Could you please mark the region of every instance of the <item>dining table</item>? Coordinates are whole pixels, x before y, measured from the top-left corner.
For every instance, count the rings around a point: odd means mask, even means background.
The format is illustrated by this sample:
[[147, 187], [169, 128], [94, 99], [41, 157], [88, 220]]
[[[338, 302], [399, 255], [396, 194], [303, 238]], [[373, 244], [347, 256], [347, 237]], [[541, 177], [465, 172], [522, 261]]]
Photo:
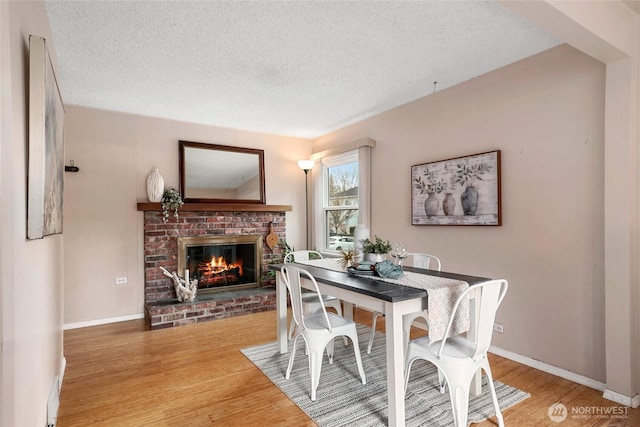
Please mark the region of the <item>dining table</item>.
[[[343, 316], [352, 320], [354, 305], [373, 311], [377, 311], [385, 315], [386, 360], [387, 379], [388, 426], [405, 426], [404, 356], [403, 315], [428, 308], [429, 290], [381, 280], [375, 277], [326, 268], [326, 259], [320, 261], [317, 265], [310, 261], [302, 263], [291, 263], [291, 265], [308, 271], [315, 279], [321, 293], [334, 296], [343, 301]], [[276, 290], [277, 340], [279, 352], [283, 354], [288, 352], [287, 316], [287, 288], [280, 271], [285, 264], [271, 264], [270, 269], [276, 270]], [[491, 279], [483, 277], [403, 266], [403, 271], [445, 279], [449, 279], [453, 282], [466, 282], [470, 287]], [[469, 328], [466, 338], [474, 340], [479, 311], [473, 290], [469, 295]], [[478, 395], [481, 391], [481, 375], [480, 370], [472, 382], [471, 395]], [[307, 279], [300, 282], [303, 288], [314, 290], [311, 282]]]

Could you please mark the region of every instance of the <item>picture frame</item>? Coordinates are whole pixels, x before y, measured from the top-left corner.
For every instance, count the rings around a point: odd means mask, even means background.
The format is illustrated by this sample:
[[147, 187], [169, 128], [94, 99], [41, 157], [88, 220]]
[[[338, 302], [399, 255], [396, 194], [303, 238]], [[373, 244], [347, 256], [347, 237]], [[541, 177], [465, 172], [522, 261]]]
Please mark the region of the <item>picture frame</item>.
[[179, 149], [180, 192], [185, 203], [251, 203], [266, 204], [265, 185], [264, 150], [179, 140]]
[[27, 234], [27, 239], [40, 239], [45, 236], [62, 233], [63, 223], [64, 152], [63, 126], [64, 122], [64, 108], [45, 39], [39, 36], [29, 35], [29, 118], [28, 145]]
[[502, 225], [501, 204], [501, 150], [496, 150], [477, 154], [419, 164], [411, 166], [411, 201], [412, 225], [479, 225], [498, 226]]

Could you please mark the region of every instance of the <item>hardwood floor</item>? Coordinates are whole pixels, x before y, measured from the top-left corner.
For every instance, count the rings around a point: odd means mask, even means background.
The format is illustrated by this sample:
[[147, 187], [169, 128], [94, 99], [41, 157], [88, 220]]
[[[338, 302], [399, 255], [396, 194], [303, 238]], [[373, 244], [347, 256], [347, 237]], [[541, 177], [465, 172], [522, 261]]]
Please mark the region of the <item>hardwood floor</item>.
[[[117, 426], [246, 426], [250, 425], [297, 426], [311, 426], [316, 425], [253, 365], [239, 352], [242, 348], [275, 340], [275, 312], [271, 311], [192, 325], [147, 332], [143, 320], [138, 320], [66, 331], [64, 338], [65, 355], [67, 363], [60, 400], [58, 427]], [[502, 412], [506, 426], [640, 426], [640, 409], [627, 409], [627, 419], [598, 418], [596, 414], [579, 420], [571, 417], [572, 408], [591, 411], [620, 406], [602, 397], [602, 392], [588, 388], [492, 354], [490, 361], [495, 379], [529, 392], [532, 397]], [[547, 415], [548, 407], [557, 402], [563, 403], [569, 409], [569, 417], [561, 423], [552, 422]], [[370, 312], [356, 309], [355, 320], [367, 325], [372, 321]], [[476, 426], [496, 426], [495, 417]], [[378, 329], [384, 332], [384, 321], [380, 318]], [[360, 337], [363, 344], [368, 337]]]

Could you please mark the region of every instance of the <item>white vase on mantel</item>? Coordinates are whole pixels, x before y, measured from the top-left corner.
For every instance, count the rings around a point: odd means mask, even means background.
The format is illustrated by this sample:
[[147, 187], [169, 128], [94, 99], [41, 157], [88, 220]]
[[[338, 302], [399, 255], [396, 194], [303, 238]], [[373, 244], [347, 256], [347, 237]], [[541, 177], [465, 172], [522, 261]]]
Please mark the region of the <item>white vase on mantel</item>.
[[360, 262], [363, 258], [363, 247], [362, 240], [370, 238], [370, 232], [368, 227], [364, 224], [358, 224], [354, 231], [354, 235], [355, 247], [358, 253], [358, 259]]
[[162, 176], [157, 168], [153, 168], [149, 174], [147, 178], [147, 193], [149, 202], [156, 203], [161, 202], [164, 190], [164, 180]]

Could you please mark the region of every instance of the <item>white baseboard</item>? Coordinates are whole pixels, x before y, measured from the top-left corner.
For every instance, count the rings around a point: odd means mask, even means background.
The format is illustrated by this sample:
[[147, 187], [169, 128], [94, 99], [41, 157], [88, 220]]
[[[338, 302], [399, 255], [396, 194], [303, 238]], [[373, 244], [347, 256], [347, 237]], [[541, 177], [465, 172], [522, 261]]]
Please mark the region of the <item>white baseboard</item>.
[[530, 367], [537, 369], [582, 385], [601, 391], [605, 390], [606, 385], [603, 383], [561, 368], [512, 352], [492, 346], [488, 349], [492, 353], [497, 355], [517, 362]]
[[606, 384], [575, 373], [570, 371], [565, 370], [534, 359], [499, 348], [491, 346], [489, 352], [517, 362], [568, 380], [603, 392], [604, 398], [629, 407], [636, 408], [640, 407], [640, 395], [628, 396], [606, 389]]
[[54, 427], [56, 426], [59, 407], [59, 396], [60, 396], [63, 379], [66, 367], [66, 358], [62, 356], [58, 375], [54, 376], [51, 386], [47, 402], [47, 427]]
[[615, 402], [620, 404], [634, 408], [638, 408], [640, 405], [640, 395], [636, 395], [632, 397], [621, 394], [605, 388], [603, 395], [604, 398]]
[[67, 330], [87, 327], [119, 322], [132, 320], [144, 318], [144, 313], [139, 313], [137, 314], [108, 318], [94, 320], [90, 321], [71, 323], [63, 325], [63, 330]]
[[66, 358], [63, 356], [61, 360], [61, 363], [59, 373], [58, 375], [59, 379], [59, 386], [58, 384], [59, 391], [61, 391], [63, 380], [66, 368]]
[[59, 385], [60, 381], [58, 376], [54, 376], [50, 389], [49, 395], [47, 401], [47, 406], [46, 410], [47, 416], [47, 427], [54, 427], [56, 426], [59, 407], [59, 395], [60, 397]]

